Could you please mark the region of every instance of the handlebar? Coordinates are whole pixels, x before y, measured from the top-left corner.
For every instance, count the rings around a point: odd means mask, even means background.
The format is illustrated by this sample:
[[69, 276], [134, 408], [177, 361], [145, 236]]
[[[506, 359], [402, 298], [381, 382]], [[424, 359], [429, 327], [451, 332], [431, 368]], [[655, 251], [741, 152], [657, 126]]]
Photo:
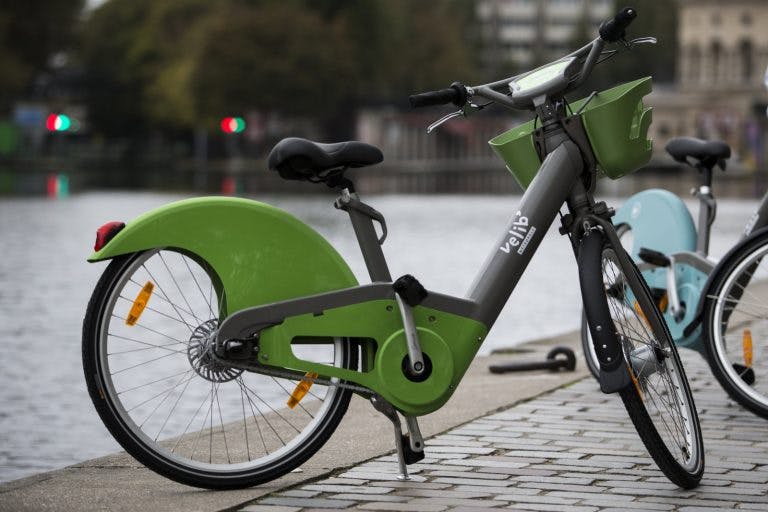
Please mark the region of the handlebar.
[[468, 94], [466, 87], [462, 84], [458, 82], [454, 82], [449, 88], [412, 95], [408, 98], [412, 108], [427, 106], [441, 105], [451, 103], [459, 107], [463, 106], [467, 102]]
[[[605, 21], [600, 25], [598, 38], [563, 58], [563, 59], [574, 58], [573, 64], [581, 63], [580, 70], [575, 72], [571, 66], [568, 70], [568, 79], [560, 82], [550, 90], [545, 90], [541, 93], [561, 94], [574, 89], [583, 83], [596, 65], [606, 43], [619, 41], [624, 38], [626, 29], [637, 16], [636, 10], [631, 7], [625, 7], [611, 19]], [[508, 89], [513, 82], [537, 70], [482, 85], [469, 87], [455, 81], [449, 88], [412, 95], [408, 98], [412, 108], [449, 104], [462, 108], [466, 105], [470, 97], [476, 95], [514, 109], [531, 108], [530, 103], [531, 98], [518, 98], [517, 102], [509, 93]]]
[[604, 21], [600, 26], [599, 30], [600, 38], [607, 42], [615, 42], [621, 39], [625, 36], [625, 30], [637, 16], [637, 13], [635, 9], [631, 7], [626, 7], [615, 15], [613, 19]]

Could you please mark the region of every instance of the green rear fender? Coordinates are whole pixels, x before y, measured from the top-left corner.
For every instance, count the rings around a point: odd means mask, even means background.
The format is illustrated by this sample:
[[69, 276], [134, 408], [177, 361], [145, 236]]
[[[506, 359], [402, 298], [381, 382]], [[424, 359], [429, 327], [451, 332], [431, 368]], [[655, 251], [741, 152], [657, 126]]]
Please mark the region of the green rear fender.
[[222, 316], [250, 307], [303, 296], [356, 286], [358, 282], [349, 267], [333, 247], [318, 233], [285, 211], [263, 203], [237, 198], [210, 197], [182, 200], [150, 211], [129, 222], [108, 244], [89, 258], [90, 262], [102, 261], [126, 254], [156, 248], [176, 248], [189, 253], [202, 263], [211, 267], [220, 281], [219, 286], [223, 287], [225, 303]]

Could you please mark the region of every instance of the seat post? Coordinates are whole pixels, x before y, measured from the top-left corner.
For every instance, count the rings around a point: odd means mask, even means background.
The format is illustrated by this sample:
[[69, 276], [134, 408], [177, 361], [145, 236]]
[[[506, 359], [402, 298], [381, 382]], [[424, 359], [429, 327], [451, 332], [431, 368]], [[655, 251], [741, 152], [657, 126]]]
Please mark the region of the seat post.
[[[373, 208], [359, 200], [358, 195], [346, 187], [342, 189], [341, 195], [334, 204], [335, 207], [348, 213], [372, 282], [391, 282], [392, 278], [382, 250], [381, 245], [386, 237], [386, 226], [383, 216]], [[382, 225], [383, 234], [380, 239], [377, 235], [373, 223], [374, 219]]]
[[695, 166], [700, 171], [702, 181], [698, 189], [694, 189], [694, 195], [699, 199], [699, 218], [697, 228], [698, 232], [697, 241], [697, 252], [705, 257], [708, 253], [711, 227], [716, 215], [716, 201], [712, 193], [712, 168], [701, 162]]

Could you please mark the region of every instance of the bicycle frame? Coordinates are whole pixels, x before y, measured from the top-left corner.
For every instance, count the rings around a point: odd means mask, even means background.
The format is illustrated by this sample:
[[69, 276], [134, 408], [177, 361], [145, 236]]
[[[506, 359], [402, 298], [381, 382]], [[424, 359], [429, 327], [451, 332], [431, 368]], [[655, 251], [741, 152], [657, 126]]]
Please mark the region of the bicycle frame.
[[[407, 357], [406, 340], [391, 284], [386, 281], [389, 273], [370, 218], [367, 229], [361, 229], [362, 219], [355, 213], [350, 214], [373, 284], [241, 310], [231, 315], [220, 326], [218, 341], [249, 338], [258, 333], [258, 361], [260, 365], [314, 373], [360, 385], [381, 396], [406, 415], [419, 416], [436, 410], [450, 398], [522, 275], [564, 202], [570, 204], [589, 204], [591, 200], [578, 179], [583, 170], [581, 155], [576, 145], [562, 132], [549, 139], [555, 148], [546, 156], [536, 177], [523, 196], [519, 206], [472, 285], [467, 298], [458, 298], [431, 292], [423, 302], [413, 310], [416, 327], [423, 352], [430, 361], [431, 373], [423, 382], [409, 380], [402, 371]], [[355, 371], [297, 358], [290, 347], [294, 344], [324, 343], [330, 338], [345, 338], [359, 341], [365, 349], [362, 368]]]

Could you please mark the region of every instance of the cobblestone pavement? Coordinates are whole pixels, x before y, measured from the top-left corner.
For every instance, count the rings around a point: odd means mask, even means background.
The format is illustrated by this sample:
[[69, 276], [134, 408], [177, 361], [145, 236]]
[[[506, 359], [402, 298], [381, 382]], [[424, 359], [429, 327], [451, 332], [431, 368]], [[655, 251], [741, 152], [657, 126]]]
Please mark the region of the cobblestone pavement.
[[[422, 462], [408, 467], [414, 479], [406, 482], [397, 481], [397, 463], [394, 455], [380, 457], [315, 482], [267, 496], [244, 506], [241, 512], [291, 512], [328, 509], [433, 512], [452, 510], [486, 510], [490, 508], [561, 512], [627, 510], [680, 511], [747, 510], [768, 510], [768, 423], [731, 402], [719, 386], [701, 357], [687, 349], [681, 353], [693, 387], [705, 438], [706, 472], [700, 488], [684, 491], [668, 481], [651, 460], [635, 432], [618, 396], [601, 394], [592, 378], [474, 421], [427, 440], [426, 457]], [[503, 393], [503, 388], [488, 392]]]

